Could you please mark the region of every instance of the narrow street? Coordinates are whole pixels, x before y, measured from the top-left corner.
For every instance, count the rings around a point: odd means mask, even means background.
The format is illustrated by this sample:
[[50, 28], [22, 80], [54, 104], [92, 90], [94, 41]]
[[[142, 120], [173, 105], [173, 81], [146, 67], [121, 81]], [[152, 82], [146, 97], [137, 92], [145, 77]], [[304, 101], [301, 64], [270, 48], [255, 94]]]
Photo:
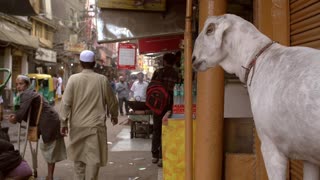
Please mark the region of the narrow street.
[[[130, 138], [130, 125], [127, 125], [127, 116], [119, 116], [119, 121], [118, 125], [114, 126], [111, 123], [109, 118], [107, 122], [108, 144], [108, 165], [100, 169], [99, 175], [99, 179], [116, 180], [162, 180], [162, 168], [160, 168], [155, 164], [151, 164], [151, 136], [149, 139], [145, 138]], [[55, 180], [68, 180], [73, 178], [73, 162], [69, 160], [64, 160], [56, 164], [55, 173]], [[11, 124], [7, 121], [7, 117], [10, 112], [7, 109], [4, 114], [4, 121], [1, 123], [2, 127], [9, 127], [9, 132], [11, 143], [12, 141], [17, 149], [18, 124], [15, 125]], [[40, 149], [38, 151], [38, 179], [45, 180], [47, 170], [47, 166], [42, 156]], [[28, 143], [26, 150], [25, 158], [30, 166], [32, 168], [32, 160], [30, 148]], [[66, 145], [68, 145], [68, 137], [65, 138]], [[59, 103], [54, 107], [58, 110]], [[20, 146], [23, 150], [23, 142]], [[33, 148], [36, 146], [33, 143]]]

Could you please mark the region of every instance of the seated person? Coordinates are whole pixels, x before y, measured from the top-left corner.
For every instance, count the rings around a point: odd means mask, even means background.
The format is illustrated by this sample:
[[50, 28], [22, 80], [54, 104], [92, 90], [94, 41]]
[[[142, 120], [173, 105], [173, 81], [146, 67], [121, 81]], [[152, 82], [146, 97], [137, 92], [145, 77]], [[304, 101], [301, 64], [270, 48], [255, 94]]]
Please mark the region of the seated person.
[[32, 177], [32, 171], [30, 167], [26, 161], [24, 161], [20, 154], [18, 150], [14, 150], [14, 146], [9, 142], [7, 140], [1, 139], [0, 140], [0, 179], [9, 179], [22, 180], [26, 179], [27, 180], [31, 175]]

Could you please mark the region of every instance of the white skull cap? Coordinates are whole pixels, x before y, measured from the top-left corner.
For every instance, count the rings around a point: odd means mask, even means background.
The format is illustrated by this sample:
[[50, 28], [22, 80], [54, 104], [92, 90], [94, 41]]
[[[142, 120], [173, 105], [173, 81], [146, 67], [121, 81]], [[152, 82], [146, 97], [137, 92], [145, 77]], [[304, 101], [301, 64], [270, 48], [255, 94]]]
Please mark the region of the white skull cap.
[[94, 56], [95, 58], [95, 56], [93, 52], [89, 50], [85, 50], [81, 52], [80, 57], [80, 61], [85, 62], [94, 62], [95, 60]]

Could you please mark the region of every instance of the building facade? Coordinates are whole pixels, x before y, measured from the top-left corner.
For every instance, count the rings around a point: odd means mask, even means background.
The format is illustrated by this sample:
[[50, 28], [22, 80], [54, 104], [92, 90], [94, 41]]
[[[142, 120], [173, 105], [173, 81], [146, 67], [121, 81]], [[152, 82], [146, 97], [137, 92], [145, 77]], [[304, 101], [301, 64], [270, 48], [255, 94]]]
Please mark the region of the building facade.
[[[14, 79], [20, 74], [27, 74], [29, 71], [29, 62], [33, 57], [35, 53], [39, 47], [39, 43], [38, 38], [32, 35], [32, 24], [27, 17], [23, 16], [14, 16], [2, 13], [0, 15], [0, 67], [8, 69], [12, 72], [12, 77], [7, 84], [3, 92], [4, 104], [5, 106], [9, 106], [12, 102], [12, 95], [15, 88], [15, 84]], [[6, 75], [0, 72], [0, 79], [3, 81]]]
[[85, 7], [89, 7], [87, 0], [70, 0], [66, 1], [62, 0], [56, 0], [52, 2], [54, 20], [57, 25], [56, 33], [55, 31], [54, 36], [53, 48], [57, 51], [57, 66], [50, 72], [58, 74], [64, 79], [64, 82], [66, 82], [69, 76], [74, 73], [79, 72], [80, 68], [79, 63], [79, 55], [81, 51], [88, 48], [88, 44], [90, 44], [88, 35], [86, 33], [88, 26], [88, 12]]
[[44, 0], [40, 2], [40, 6], [39, 4], [40, 10], [38, 16], [31, 16], [29, 19], [32, 24], [32, 35], [38, 38], [39, 42], [39, 47], [35, 53], [33, 57], [32, 61], [29, 62], [29, 73], [51, 74], [51, 69], [56, 66], [57, 60], [57, 54], [53, 47], [53, 38], [56, 31], [56, 27], [52, 13], [52, 5], [51, 7], [52, 1], [50, 0]]

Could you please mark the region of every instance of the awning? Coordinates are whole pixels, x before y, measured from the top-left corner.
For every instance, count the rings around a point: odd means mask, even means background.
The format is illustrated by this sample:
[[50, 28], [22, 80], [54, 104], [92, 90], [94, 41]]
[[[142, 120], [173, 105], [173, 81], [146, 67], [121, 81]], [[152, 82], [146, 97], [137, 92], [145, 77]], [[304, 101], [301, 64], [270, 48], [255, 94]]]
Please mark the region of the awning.
[[15, 44], [24, 46], [36, 49], [39, 47], [39, 42], [38, 38], [30, 35], [26, 34], [20, 32], [20, 33], [16, 31], [17, 32], [10, 31], [5, 29], [1, 29], [0, 32], [0, 41], [10, 42]]
[[129, 11], [109, 9], [100, 9], [97, 14], [97, 25], [98, 43], [103, 43], [118, 42], [126, 40], [137, 39], [149, 37], [161, 36], [176, 35], [184, 34], [185, 28], [185, 17], [186, 5], [184, 0], [177, 0], [173, 1], [167, 1], [167, 12], [156, 12], [134, 11]]
[[180, 46], [181, 42], [184, 38], [183, 33], [182, 35], [168, 36], [162, 36], [158, 37], [146, 38], [139, 39], [139, 50], [140, 54], [153, 53], [159, 52], [174, 51], [180, 50]]

